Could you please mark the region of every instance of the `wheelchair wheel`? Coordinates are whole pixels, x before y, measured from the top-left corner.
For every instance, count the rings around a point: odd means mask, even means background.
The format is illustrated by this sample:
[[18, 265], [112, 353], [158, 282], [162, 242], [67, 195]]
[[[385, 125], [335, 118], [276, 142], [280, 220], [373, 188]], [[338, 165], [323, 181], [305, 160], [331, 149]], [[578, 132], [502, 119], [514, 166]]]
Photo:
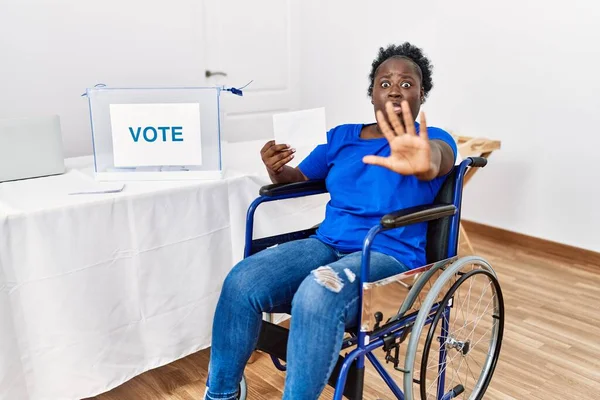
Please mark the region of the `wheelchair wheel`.
[[446, 400], [454, 398], [467, 399], [482, 399], [492, 377], [500, 353], [504, 324], [504, 308], [501, 289], [494, 271], [486, 261], [477, 257], [466, 257], [451, 264], [437, 280], [423, 303], [412, 330], [406, 354], [404, 383], [406, 399], [415, 400], [417, 392], [422, 400], [442, 399]]

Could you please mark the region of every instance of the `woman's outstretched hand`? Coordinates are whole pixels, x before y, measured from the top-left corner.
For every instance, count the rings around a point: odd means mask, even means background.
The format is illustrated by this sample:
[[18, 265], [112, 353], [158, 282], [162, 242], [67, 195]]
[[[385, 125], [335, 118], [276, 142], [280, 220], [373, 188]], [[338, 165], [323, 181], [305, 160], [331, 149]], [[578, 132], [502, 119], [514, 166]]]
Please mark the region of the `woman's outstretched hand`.
[[366, 156], [362, 159], [364, 163], [382, 166], [403, 175], [414, 175], [423, 179], [431, 179], [437, 175], [436, 167], [432, 161], [432, 150], [428, 136], [425, 115], [421, 112], [419, 134], [416, 133], [414, 121], [408, 102], [404, 100], [401, 104], [404, 126], [394, 111], [392, 103], [386, 103], [387, 120], [381, 110], [377, 111], [376, 116], [379, 128], [390, 144], [390, 156], [386, 157], [374, 156]]

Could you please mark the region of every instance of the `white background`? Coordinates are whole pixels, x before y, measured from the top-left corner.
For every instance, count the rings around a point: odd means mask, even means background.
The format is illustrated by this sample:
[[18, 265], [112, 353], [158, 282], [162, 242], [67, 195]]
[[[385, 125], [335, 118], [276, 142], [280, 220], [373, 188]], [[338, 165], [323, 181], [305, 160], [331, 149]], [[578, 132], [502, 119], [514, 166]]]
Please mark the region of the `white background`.
[[[481, 136], [501, 140], [503, 149], [493, 155], [487, 168], [479, 172], [467, 187], [463, 216], [471, 220], [600, 252], [600, 208], [594, 206], [600, 194], [598, 160], [600, 115], [597, 111], [600, 88], [600, 48], [596, 45], [600, 34], [600, 3], [590, 0], [574, 0], [566, 3], [537, 0], [507, 0], [495, 3], [472, 0], [403, 2], [393, 0], [353, 3], [340, 0], [293, 0], [300, 6], [291, 19], [300, 32], [300, 108], [326, 107], [328, 128], [340, 123], [373, 120], [372, 110], [366, 95], [370, 66], [379, 46], [409, 40], [424, 48], [434, 64], [434, 88], [425, 107], [430, 123], [469, 136]], [[55, 112], [61, 115], [67, 155], [91, 154], [87, 103], [78, 96], [88, 87], [99, 82], [115, 85], [197, 85], [204, 71], [202, 42], [204, 27], [201, 22], [202, 3], [179, 0], [168, 3], [153, 1], [120, 2], [116, 0], [80, 2], [68, 0], [3, 0], [0, 4], [0, 117]], [[229, 28], [220, 34], [232, 36], [233, 44], [241, 32]], [[234, 46], [226, 50], [236, 61]]]

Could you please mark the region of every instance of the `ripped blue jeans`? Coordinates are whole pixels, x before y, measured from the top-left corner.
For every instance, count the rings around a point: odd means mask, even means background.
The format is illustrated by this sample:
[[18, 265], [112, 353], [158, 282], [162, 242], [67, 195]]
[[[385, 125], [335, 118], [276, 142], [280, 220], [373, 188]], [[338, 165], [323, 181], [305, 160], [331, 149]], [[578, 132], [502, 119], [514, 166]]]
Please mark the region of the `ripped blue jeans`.
[[[362, 252], [343, 254], [313, 237], [283, 244], [263, 251], [243, 260], [234, 267], [225, 280], [214, 318], [209, 380], [209, 387], [206, 398], [210, 400], [235, 398], [245, 366], [257, 343], [263, 312], [287, 312], [292, 314], [287, 352], [287, 370], [283, 399], [316, 400], [324, 388], [337, 360], [341, 348], [345, 328], [356, 326], [359, 309], [358, 286]], [[406, 267], [393, 257], [372, 251], [370, 263], [370, 281], [377, 280], [406, 271]]]

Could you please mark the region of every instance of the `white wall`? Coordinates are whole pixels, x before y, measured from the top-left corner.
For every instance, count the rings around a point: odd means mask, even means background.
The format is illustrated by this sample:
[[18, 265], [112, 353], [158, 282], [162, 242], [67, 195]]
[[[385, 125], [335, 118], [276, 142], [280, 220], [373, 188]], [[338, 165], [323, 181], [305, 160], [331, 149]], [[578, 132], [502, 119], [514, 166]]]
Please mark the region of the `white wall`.
[[201, 0], [173, 0], [169, 1], [149, 0], [51, 0], [0, 0], [0, 118], [18, 117], [42, 114], [60, 114], [66, 157], [91, 153], [91, 134], [87, 101], [80, 96], [87, 88], [99, 83], [115, 86], [169, 86], [198, 85], [202, 83], [204, 69], [201, 44], [203, 33]]
[[[370, 64], [380, 46], [408, 40], [424, 48], [434, 63], [434, 88], [425, 107], [430, 123], [468, 135], [482, 136], [502, 140], [503, 147], [467, 187], [464, 214], [467, 219], [600, 252], [600, 210], [593, 205], [600, 194], [597, 183], [600, 173], [596, 162], [600, 139], [596, 132], [600, 123], [596, 95], [600, 88], [600, 51], [596, 42], [600, 36], [600, 4], [590, 0], [575, 0], [565, 3], [536, 0], [506, 0], [497, 4], [474, 0], [402, 2], [395, 0], [355, 3], [339, 0], [302, 0], [301, 5], [301, 108], [326, 106], [329, 127], [342, 123], [373, 121], [372, 109], [366, 94]], [[197, 85], [203, 82], [204, 61], [202, 44], [205, 33], [202, 22], [203, 0], [144, 1], [2, 0], [0, 4], [0, 117], [58, 113], [61, 117], [67, 156], [91, 154], [91, 139], [86, 99], [79, 97], [85, 88], [99, 82], [111, 85]]]
[[480, 136], [502, 140], [502, 149], [492, 155], [489, 165], [478, 173], [466, 188], [463, 218], [518, 232], [600, 252], [600, 209], [596, 205], [600, 192], [599, 186], [600, 118], [598, 95], [600, 91], [600, 48], [597, 43], [600, 38], [600, 3], [590, 1], [549, 2], [541, 0], [507, 0], [497, 3], [472, 0], [443, 1], [403, 2], [387, 0], [356, 5], [340, 0], [306, 0], [302, 19], [303, 23], [302, 106], [307, 107], [326, 106], [329, 127], [344, 122], [373, 121], [372, 109], [366, 96], [370, 64], [380, 46], [408, 40], [423, 48], [434, 63], [434, 88], [425, 107], [430, 124], [453, 130], [468, 136]]

